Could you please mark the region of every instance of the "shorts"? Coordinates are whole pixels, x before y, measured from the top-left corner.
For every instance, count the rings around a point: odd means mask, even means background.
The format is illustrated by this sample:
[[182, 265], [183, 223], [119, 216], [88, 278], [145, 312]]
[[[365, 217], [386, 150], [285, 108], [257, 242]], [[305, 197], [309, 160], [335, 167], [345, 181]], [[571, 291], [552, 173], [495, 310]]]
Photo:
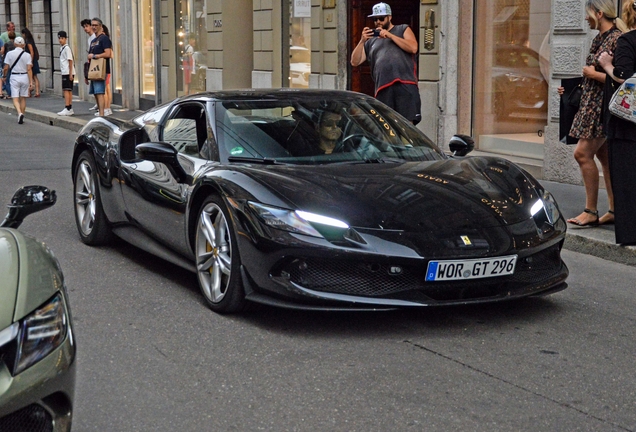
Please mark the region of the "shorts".
[[62, 75], [62, 90], [67, 91], [72, 91], [73, 89], [73, 81], [70, 80], [70, 75]]
[[35, 75], [40, 74], [40, 69], [38, 60], [34, 60], [36, 59], [32, 60], [32, 74]]
[[24, 97], [29, 97], [29, 79], [27, 74], [12, 73], [10, 81], [11, 89], [11, 98]]
[[413, 84], [406, 84], [397, 82], [379, 91], [376, 98], [380, 101], [392, 108], [407, 119], [415, 124], [421, 122], [421, 101], [418, 86]]
[[102, 80], [102, 81], [91, 80], [89, 85], [89, 94], [97, 95], [101, 94], [105, 94], [105, 92], [106, 82]]

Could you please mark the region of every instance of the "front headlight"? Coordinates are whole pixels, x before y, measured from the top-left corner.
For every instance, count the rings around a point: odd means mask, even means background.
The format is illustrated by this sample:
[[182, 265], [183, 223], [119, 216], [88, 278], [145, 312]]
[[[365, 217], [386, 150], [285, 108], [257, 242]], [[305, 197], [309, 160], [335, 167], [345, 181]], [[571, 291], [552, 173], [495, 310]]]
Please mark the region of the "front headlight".
[[540, 223], [546, 222], [553, 226], [560, 217], [560, 212], [555, 199], [551, 193], [547, 191], [544, 191], [542, 198], [536, 201], [531, 208], [531, 215], [537, 221], [537, 225], [540, 226]]
[[264, 224], [273, 228], [279, 229], [291, 232], [299, 233], [315, 237], [324, 238], [324, 235], [320, 231], [331, 230], [329, 229], [346, 230], [350, 227], [345, 223], [337, 219], [308, 212], [297, 210], [297, 211], [267, 206], [252, 202], [247, 203], [253, 211], [255, 211], [259, 218]]
[[33, 365], [45, 357], [63, 343], [68, 332], [68, 321], [65, 303], [60, 292], [47, 302], [22, 320], [21, 319], [16, 356], [13, 375], [16, 375]]

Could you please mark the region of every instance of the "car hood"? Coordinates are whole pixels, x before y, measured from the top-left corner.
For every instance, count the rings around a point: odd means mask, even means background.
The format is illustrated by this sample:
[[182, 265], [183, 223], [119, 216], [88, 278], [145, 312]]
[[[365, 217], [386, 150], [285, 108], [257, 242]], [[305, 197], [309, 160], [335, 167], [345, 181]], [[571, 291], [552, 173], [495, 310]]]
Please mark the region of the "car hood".
[[13, 229], [0, 229], [0, 280], [0, 324], [0, 330], [7, 327], [30, 313], [61, 289], [63, 285], [63, 276], [57, 261], [47, 247], [42, 243]]
[[531, 216], [530, 208], [539, 198], [536, 180], [515, 165], [503, 159], [486, 157], [471, 157], [428, 162], [421, 162], [349, 164], [335, 164], [318, 166], [282, 165], [249, 168], [251, 176], [272, 191], [291, 207], [340, 219], [351, 226], [374, 229], [422, 232], [467, 228], [482, 228], [516, 223], [528, 220]]

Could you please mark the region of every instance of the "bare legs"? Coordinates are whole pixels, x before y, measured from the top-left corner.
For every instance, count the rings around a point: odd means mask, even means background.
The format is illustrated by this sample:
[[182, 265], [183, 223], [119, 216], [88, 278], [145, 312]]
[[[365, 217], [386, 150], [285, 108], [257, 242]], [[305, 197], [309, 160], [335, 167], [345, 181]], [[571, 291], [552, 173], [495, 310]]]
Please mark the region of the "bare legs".
[[13, 97], [12, 100], [15, 108], [19, 115], [20, 114], [24, 114], [26, 109], [26, 98], [24, 97]]
[[33, 74], [33, 79], [35, 86], [35, 93], [36, 97], [39, 97], [40, 95], [40, 83], [37, 74]]
[[609, 175], [609, 168], [607, 146], [604, 138], [594, 138], [590, 139], [579, 139], [578, 143], [574, 152], [574, 156], [580, 167], [586, 193], [586, 199], [585, 208], [591, 212], [583, 212], [575, 218], [568, 219], [568, 222], [580, 225], [594, 224], [597, 222], [606, 223], [614, 220], [611, 213], [606, 214], [600, 219], [593, 213], [598, 211], [599, 170], [594, 160], [595, 155], [598, 158], [602, 166], [609, 202], [610, 210], [613, 210], [613, 197]]
[[103, 94], [95, 94], [95, 96], [97, 103], [99, 112], [99, 116], [104, 116], [105, 102], [105, 95]]

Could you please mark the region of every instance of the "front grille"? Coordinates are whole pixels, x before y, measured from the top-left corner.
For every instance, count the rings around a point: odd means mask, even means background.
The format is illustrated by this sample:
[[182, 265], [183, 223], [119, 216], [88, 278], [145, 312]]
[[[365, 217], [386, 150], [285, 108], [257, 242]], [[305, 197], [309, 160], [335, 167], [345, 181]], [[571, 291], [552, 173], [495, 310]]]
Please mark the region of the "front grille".
[[51, 415], [41, 406], [36, 404], [32, 404], [28, 406], [12, 413], [4, 417], [0, 418], [0, 431], [7, 432], [53, 432], [53, 423]]
[[366, 263], [353, 261], [320, 259], [295, 259], [286, 263], [278, 274], [303, 287], [317, 291], [358, 296], [409, 299], [416, 301], [434, 300], [439, 301], [491, 297], [532, 285], [538, 285], [564, 272], [560, 257], [559, 246], [555, 245], [532, 256], [518, 260], [514, 275], [490, 278], [441, 282], [429, 282], [425, 280], [426, 266], [397, 266], [381, 263]]
[[319, 291], [360, 296], [383, 296], [418, 287], [420, 277], [410, 269], [402, 267], [402, 273], [398, 275], [389, 275], [390, 267], [385, 264], [369, 264], [345, 261], [308, 259], [309, 260], [297, 260], [289, 264], [285, 270], [290, 276], [290, 280], [304, 287]]

